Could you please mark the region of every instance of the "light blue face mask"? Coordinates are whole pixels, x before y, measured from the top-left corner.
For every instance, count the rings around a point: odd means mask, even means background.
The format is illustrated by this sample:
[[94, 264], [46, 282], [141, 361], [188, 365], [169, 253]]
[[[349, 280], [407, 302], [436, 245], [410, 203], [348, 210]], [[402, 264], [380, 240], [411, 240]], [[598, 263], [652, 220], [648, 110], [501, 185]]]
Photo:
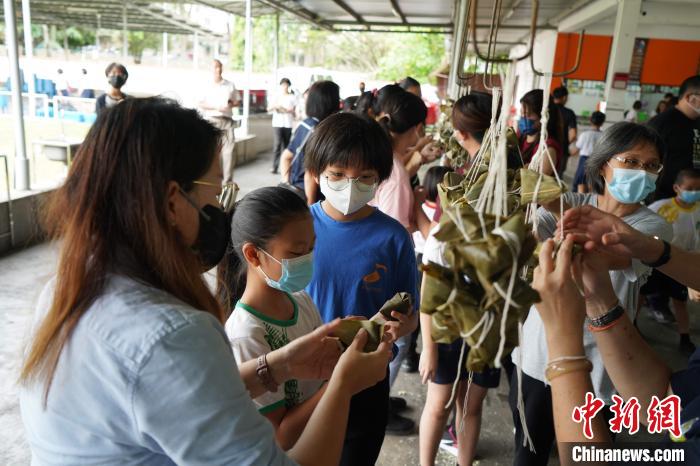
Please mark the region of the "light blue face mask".
[[692, 204], [700, 201], [700, 191], [680, 190], [679, 197], [681, 201], [688, 204]]
[[273, 288], [289, 293], [294, 293], [305, 289], [311, 281], [313, 273], [313, 252], [297, 258], [279, 260], [274, 257], [265, 251], [260, 251], [281, 265], [282, 269], [281, 277], [278, 281], [272, 280], [264, 271], [261, 267], [258, 267], [263, 274], [268, 285]]
[[613, 168], [613, 176], [611, 181], [607, 183], [607, 188], [609, 192], [615, 199], [624, 204], [634, 204], [639, 203], [655, 190], [658, 175], [649, 173], [644, 170], [617, 168]]

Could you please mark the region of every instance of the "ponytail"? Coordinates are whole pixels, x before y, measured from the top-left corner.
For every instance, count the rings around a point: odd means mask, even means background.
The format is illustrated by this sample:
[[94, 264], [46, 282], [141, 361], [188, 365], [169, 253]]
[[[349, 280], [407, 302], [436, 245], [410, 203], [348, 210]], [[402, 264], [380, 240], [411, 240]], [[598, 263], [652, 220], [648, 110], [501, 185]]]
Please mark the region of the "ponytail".
[[238, 202], [230, 215], [231, 227], [231, 238], [225, 255], [217, 268], [217, 297], [229, 315], [236, 303], [242, 296], [246, 286], [247, 263], [243, 254], [242, 249], [245, 244], [251, 243], [259, 249], [266, 249], [267, 243], [278, 234], [289, 222], [310, 213], [306, 204], [296, 193], [286, 188], [280, 187], [265, 187], [253, 191]]

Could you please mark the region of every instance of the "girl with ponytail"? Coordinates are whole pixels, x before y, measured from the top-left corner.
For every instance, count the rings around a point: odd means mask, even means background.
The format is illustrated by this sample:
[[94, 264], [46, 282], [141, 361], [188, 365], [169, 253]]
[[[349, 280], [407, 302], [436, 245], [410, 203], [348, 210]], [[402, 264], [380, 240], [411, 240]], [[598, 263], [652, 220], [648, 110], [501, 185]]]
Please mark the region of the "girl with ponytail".
[[[319, 312], [310, 297], [304, 290], [311, 280], [313, 269], [313, 251], [315, 239], [313, 221], [306, 203], [291, 190], [281, 187], [264, 187], [251, 192], [237, 204], [231, 218], [231, 242], [227, 253], [219, 268], [219, 296], [227, 311], [232, 311], [226, 322], [225, 327], [236, 361], [240, 364], [281, 348], [295, 339], [311, 333], [322, 324]], [[296, 443], [323, 392], [323, 382], [316, 380], [289, 380], [276, 392], [267, 392], [253, 399], [259, 412], [270, 420], [275, 429], [277, 442], [286, 451]]]

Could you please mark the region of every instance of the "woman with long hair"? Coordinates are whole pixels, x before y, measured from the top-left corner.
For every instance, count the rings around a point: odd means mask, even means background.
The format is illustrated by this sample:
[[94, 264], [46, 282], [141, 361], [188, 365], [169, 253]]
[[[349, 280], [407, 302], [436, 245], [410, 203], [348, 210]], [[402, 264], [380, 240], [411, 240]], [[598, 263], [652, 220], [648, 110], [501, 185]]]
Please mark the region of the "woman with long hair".
[[[220, 132], [195, 112], [158, 98], [130, 99], [100, 115], [81, 146], [64, 185], [53, 195], [47, 213], [49, 234], [62, 242], [57, 272], [38, 300], [35, 332], [22, 365], [20, 403], [26, 432], [36, 462], [43, 464], [293, 464], [289, 457], [302, 464], [323, 465], [338, 463], [351, 396], [383, 378], [390, 351], [385, 342], [376, 353], [361, 353], [366, 335], [360, 335], [349, 350], [337, 361], [337, 343], [326, 338], [334, 325], [325, 326], [283, 348], [237, 367], [223, 327], [224, 311], [207, 287], [201, 273], [220, 261], [229, 239], [225, 211], [231, 207], [228, 185], [223, 187], [219, 151]], [[327, 390], [288, 457], [276, 446], [271, 425], [257, 413], [251, 398], [292, 379], [325, 379], [332, 373]]]
[[[529, 164], [536, 152], [539, 146], [542, 126], [541, 122], [544, 103], [544, 94], [542, 89], [533, 89], [524, 95], [520, 100], [522, 113], [518, 125], [520, 141], [520, 150], [524, 164]], [[563, 156], [564, 137], [562, 116], [558, 108], [550, 99], [548, 105], [547, 142], [549, 157], [544, 158], [544, 174], [552, 175], [557, 170], [564, 170], [560, 166]]]

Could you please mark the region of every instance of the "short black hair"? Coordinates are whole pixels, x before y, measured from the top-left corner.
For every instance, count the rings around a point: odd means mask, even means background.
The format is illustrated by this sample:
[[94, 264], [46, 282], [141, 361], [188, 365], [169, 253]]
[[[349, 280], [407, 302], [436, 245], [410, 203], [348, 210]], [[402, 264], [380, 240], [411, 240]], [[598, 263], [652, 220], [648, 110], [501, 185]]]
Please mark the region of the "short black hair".
[[676, 97], [673, 93], [669, 92], [666, 92], [664, 96], [664, 100], [668, 100], [672, 99]]
[[629, 150], [640, 144], [651, 145], [659, 155], [660, 161], [664, 160], [666, 148], [661, 136], [650, 126], [629, 122], [618, 122], [603, 132], [601, 137], [594, 147], [585, 164], [585, 172], [587, 181], [593, 192], [603, 194], [605, 185], [605, 181], [600, 173], [605, 164], [613, 157]]
[[316, 118], [321, 121], [340, 110], [340, 102], [339, 87], [335, 82], [327, 81], [318, 81], [312, 84], [308, 91], [308, 95], [306, 101], [306, 113], [308, 117]]
[[422, 184], [426, 190], [426, 198], [428, 201], [435, 202], [438, 196], [438, 184], [442, 182], [446, 173], [454, 171], [451, 167], [441, 166], [437, 165], [429, 168], [426, 173]]
[[291, 86], [291, 82], [288, 78], [284, 77], [280, 80], [280, 83], [278, 84], [283, 85], [281, 84], [285, 83], [289, 86]]
[[569, 95], [568, 89], [563, 86], [561, 86], [554, 89], [552, 94], [554, 98], [559, 99], [560, 99]]
[[344, 99], [343, 102], [342, 111], [345, 112], [350, 112], [355, 110], [357, 104], [357, 100], [361, 97], [356, 95], [357, 96], [351, 96]]
[[105, 68], [105, 76], [109, 76], [109, 74], [113, 69], [117, 69], [126, 77], [124, 78], [128, 78], [128, 73], [126, 67], [120, 63], [112, 62]]
[[390, 177], [393, 166], [393, 154], [391, 142], [388, 136], [375, 120], [353, 113], [342, 113], [333, 114], [317, 125], [305, 146], [305, 169], [315, 176], [319, 176], [330, 164], [342, 167], [360, 167], [364, 169], [372, 169], [377, 170], [380, 182]]
[[633, 109], [638, 110], [640, 110], [642, 107], [642, 102], [638, 100], [633, 103]]
[[695, 75], [685, 79], [681, 84], [678, 97], [681, 98], [690, 93], [700, 93], [700, 75]]
[[688, 169], [683, 169], [679, 171], [675, 179], [674, 184], [682, 184], [682, 182], [689, 178], [694, 179], [700, 179], [700, 170], [693, 168], [686, 168]]
[[603, 125], [605, 123], [606, 119], [606, 115], [603, 113], [599, 111], [594, 111], [591, 115], [590, 120], [592, 124], [599, 127]]
[[421, 87], [420, 83], [415, 79], [409, 76], [407, 76], [407, 77], [400, 81], [398, 85], [403, 89], [406, 90], [413, 87]]

